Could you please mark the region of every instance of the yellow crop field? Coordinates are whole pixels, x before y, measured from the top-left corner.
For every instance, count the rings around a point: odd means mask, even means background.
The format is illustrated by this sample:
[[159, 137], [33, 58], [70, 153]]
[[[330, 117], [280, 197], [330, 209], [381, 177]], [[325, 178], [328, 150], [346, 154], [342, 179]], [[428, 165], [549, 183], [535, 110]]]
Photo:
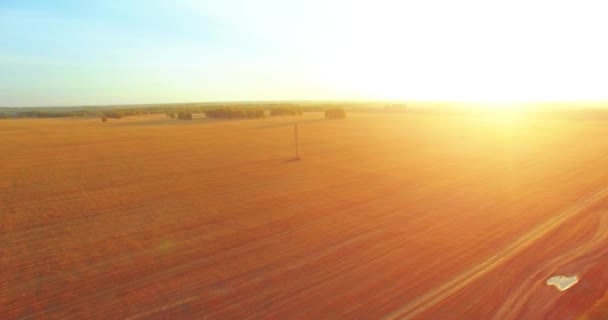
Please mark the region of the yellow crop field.
[[[605, 121], [573, 121], [481, 116], [349, 113], [346, 119], [326, 120], [322, 113], [310, 112], [303, 115], [247, 120], [213, 120], [198, 116], [191, 121], [172, 120], [163, 115], [145, 115], [101, 122], [98, 118], [0, 120], [0, 319], [195, 319], [262, 318], [271, 319], [324, 318], [484, 319], [601, 318], [608, 281], [608, 127]], [[577, 276], [579, 282], [565, 292], [544, 283], [554, 275]], [[298, 123], [299, 160], [294, 159], [294, 123]]]

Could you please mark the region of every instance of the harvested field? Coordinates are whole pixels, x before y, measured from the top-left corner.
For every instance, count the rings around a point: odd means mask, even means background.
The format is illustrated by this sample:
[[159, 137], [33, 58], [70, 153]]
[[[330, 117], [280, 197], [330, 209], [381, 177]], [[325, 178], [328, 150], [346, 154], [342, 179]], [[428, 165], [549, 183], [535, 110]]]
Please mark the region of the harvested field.
[[[606, 314], [608, 289], [608, 122], [600, 121], [535, 120], [464, 116], [373, 114], [349, 114], [345, 120], [325, 120], [322, 113], [306, 113], [302, 116], [244, 120], [211, 120], [196, 117], [191, 121], [176, 121], [160, 115], [132, 117], [102, 123], [99, 119], [19, 119], [0, 122], [0, 319], [156, 319], [299, 318], [508, 319], [574, 318], [600, 319]], [[557, 275], [578, 275], [579, 282], [564, 292], [546, 284], [546, 280]], [[298, 121], [300, 161], [294, 161], [293, 122]]]

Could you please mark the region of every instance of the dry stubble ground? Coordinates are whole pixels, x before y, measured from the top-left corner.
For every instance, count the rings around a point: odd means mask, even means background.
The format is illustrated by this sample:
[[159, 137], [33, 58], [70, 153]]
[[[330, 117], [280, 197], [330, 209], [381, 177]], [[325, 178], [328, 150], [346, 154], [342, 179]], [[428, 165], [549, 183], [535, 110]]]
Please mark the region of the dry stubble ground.
[[[600, 194], [608, 185], [608, 124], [600, 121], [513, 120], [482, 117], [407, 115], [351, 114], [347, 120], [325, 121], [319, 113], [296, 117], [235, 121], [178, 121], [159, 116], [145, 116], [102, 122], [97, 119], [0, 120], [0, 319], [29, 319], [272, 318], [363, 318], [404, 317], [440, 319], [459, 319], [549, 317], [572, 318], [581, 315], [600, 319], [605, 313], [608, 284], [607, 199]], [[580, 274], [581, 282], [564, 293], [543, 285], [548, 276], [562, 273]], [[292, 121], [299, 121], [301, 161], [293, 161]], [[559, 223], [552, 223], [560, 213], [588, 200], [589, 204], [572, 211]], [[461, 286], [451, 286], [461, 279], [469, 279]]]

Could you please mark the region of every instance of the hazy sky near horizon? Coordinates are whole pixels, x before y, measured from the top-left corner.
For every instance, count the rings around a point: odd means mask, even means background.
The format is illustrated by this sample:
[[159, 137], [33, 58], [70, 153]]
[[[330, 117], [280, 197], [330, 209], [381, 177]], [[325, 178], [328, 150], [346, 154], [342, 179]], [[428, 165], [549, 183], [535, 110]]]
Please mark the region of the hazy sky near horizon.
[[388, 0], [351, 1], [341, 0], [232, 0], [210, 1], [180, 0], [83, 1], [71, 0], [1, 0], [0, 5], [0, 106], [76, 105], [199, 101], [365, 99], [468, 100], [506, 101], [513, 100], [608, 100], [608, 44], [605, 40], [608, 22], [605, 16], [608, 5], [601, 1], [518, 0], [504, 1], [478, 0], [447, 1], [429, 0], [406, 1]]

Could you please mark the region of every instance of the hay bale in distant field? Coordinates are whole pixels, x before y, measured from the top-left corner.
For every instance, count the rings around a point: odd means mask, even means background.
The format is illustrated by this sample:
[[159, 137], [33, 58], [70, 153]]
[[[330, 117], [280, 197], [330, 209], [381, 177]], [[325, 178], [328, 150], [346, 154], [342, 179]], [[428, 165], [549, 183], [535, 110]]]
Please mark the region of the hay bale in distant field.
[[345, 119], [346, 117], [346, 113], [344, 109], [340, 108], [336, 108], [332, 109], [329, 109], [325, 111], [325, 118], [328, 119]]
[[107, 120], [108, 120], [106, 116], [102, 116], [101, 119], [102, 122], [107, 122]]

